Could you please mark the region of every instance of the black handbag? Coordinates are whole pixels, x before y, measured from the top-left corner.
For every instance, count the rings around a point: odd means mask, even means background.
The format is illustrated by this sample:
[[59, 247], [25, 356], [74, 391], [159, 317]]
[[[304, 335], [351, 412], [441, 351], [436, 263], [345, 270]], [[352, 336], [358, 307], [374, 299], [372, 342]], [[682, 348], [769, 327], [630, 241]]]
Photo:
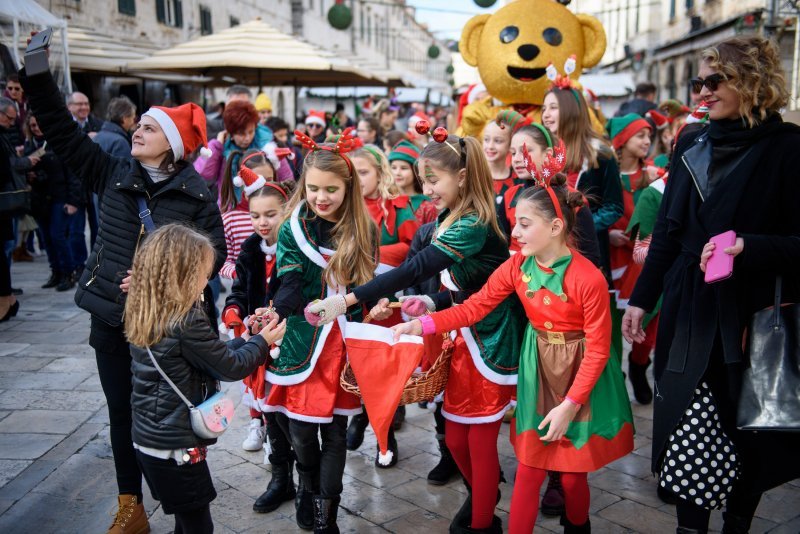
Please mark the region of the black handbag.
[[31, 207], [31, 201], [30, 190], [25, 177], [22, 173], [12, 170], [10, 178], [4, 184], [0, 185], [0, 214], [5, 217], [22, 215], [28, 213]]
[[754, 430], [800, 432], [800, 304], [781, 304], [782, 277], [776, 277], [774, 306], [755, 313], [751, 320], [745, 354], [750, 365], [744, 370], [737, 414], [737, 427], [743, 430]]

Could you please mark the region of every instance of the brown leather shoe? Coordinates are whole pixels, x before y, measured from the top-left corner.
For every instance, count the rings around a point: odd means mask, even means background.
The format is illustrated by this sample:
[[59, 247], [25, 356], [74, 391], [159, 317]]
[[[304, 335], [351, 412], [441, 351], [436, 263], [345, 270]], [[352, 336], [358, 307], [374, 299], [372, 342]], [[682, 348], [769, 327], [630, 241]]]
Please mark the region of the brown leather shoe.
[[150, 531], [147, 515], [142, 504], [137, 502], [137, 498], [135, 495], [126, 494], [118, 496], [118, 510], [114, 520], [108, 531], [108, 534], [148, 534]]

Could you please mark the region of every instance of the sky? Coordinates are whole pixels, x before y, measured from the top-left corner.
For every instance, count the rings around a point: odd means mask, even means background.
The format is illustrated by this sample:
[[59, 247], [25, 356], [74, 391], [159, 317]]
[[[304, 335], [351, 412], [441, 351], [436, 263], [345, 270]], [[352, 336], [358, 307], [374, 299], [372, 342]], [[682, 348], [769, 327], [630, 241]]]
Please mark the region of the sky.
[[483, 9], [477, 6], [473, 0], [408, 0], [407, 4], [417, 8], [416, 15], [417, 20], [428, 25], [429, 29], [439, 38], [444, 40], [449, 39], [459, 40], [461, 30], [466, 23], [473, 15], [481, 13], [490, 13], [496, 11], [501, 5], [503, 1], [498, 1], [495, 5], [487, 9]]

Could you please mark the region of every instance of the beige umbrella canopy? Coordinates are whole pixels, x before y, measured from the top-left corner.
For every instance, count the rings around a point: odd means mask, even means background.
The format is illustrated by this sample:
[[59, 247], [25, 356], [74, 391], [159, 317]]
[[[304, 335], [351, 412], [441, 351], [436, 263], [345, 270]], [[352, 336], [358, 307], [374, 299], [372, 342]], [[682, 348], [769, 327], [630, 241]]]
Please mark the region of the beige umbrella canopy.
[[197, 74], [217, 78], [228, 77], [246, 85], [343, 86], [366, 85], [384, 85], [385, 81], [324, 50], [281, 32], [257, 18], [252, 21], [154, 53], [147, 59], [128, 61], [127, 70], [166, 71], [184, 74]]

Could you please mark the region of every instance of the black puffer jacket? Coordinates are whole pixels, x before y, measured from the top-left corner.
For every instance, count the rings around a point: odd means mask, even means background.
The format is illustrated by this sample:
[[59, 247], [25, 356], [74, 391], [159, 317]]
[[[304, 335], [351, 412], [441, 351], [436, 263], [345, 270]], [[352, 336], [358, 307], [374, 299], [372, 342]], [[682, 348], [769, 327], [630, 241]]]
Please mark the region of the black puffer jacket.
[[[24, 69], [20, 72], [20, 80], [28, 96], [31, 108], [51, 148], [82, 181], [86, 188], [98, 194], [100, 199], [100, 224], [98, 236], [77, 288], [75, 300], [79, 306], [110, 325], [117, 326], [121, 324], [125, 298], [119, 287], [132, 263], [132, 259], [141, 238], [141, 226], [137, 197], [147, 194], [146, 172], [137, 161], [114, 158], [105, 152], [86, 135], [82, 134], [66, 108], [58, 88], [49, 72], [27, 78]], [[186, 165], [146, 202], [156, 226], [177, 222], [190, 225], [210, 236], [217, 252], [214, 272], [218, 272], [226, 255], [223, 226], [219, 210], [204, 181], [190, 165]]]
[[[195, 308], [189, 314], [184, 324], [179, 331], [163, 339], [150, 348], [160, 367], [190, 401], [196, 406], [216, 392], [216, 380], [237, 381], [249, 375], [265, 360], [270, 347], [260, 335], [254, 336], [246, 343], [239, 337], [225, 344], [212, 329], [207, 317], [202, 310]], [[191, 428], [189, 409], [166, 381], [159, 375], [145, 348], [131, 345], [133, 384], [133, 392], [131, 398], [133, 421], [132, 429], [133, 441], [139, 445], [160, 449], [188, 448], [215, 443], [215, 439], [201, 439], [194, 434]]]

